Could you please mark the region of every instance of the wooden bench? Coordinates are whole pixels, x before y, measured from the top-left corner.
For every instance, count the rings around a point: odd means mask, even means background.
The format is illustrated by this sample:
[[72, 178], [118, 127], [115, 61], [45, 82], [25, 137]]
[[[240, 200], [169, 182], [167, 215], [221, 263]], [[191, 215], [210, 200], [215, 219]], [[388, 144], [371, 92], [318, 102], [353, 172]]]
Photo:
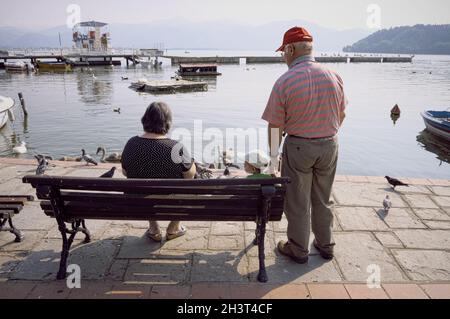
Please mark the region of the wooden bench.
[[[15, 242], [21, 242], [24, 237], [22, 233], [14, 226], [12, 220], [14, 216], [20, 212], [27, 201], [33, 201], [35, 197], [26, 195], [0, 195], [0, 231], [8, 231], [12, 233], [16, 236]], [[8, 221], [9, 227], [5, 226]]]
[[[264, 242], [267, 221], [280, 221], [282, 217], [286, 187], [289, 182], [288, 178], [266, 179], [232, 179], [186, 180], [107, 179], [51, 176], [24, 176], [23, 183], [29, 183], [36, 189], [37, 197], [42, 200], [41, 206], [47, 216], [56, 218], [63, 241], [60, 266], [57, 278], [63, 280], [66, 276], [67, 260], [72, 242], [79, 231], [85, 234], [85, 242], [90, 242], [90, 234], [85, 223], [87, 219], [119, 220], [198, 221], [253, 221], [257, 223], [254, 245], [258, 245], [259, 259], [259, 269], [258, 280], [265, 283], [268, 279], [265, 268]], [[65, 224], [70, 223], [70, 230]]]

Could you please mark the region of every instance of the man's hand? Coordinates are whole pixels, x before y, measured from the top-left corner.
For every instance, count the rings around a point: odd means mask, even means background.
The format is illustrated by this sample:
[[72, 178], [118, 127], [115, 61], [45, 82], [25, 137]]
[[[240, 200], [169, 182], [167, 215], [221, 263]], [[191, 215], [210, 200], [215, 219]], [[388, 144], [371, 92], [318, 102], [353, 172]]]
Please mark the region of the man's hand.
[[277, 156], [271, 156], [270, 159], [270, 163], [267, 170], [267, 174], [269, 174], [273, 176], [279, 173], [279, 163], [280, 159], [279, 155], [275, 155]]

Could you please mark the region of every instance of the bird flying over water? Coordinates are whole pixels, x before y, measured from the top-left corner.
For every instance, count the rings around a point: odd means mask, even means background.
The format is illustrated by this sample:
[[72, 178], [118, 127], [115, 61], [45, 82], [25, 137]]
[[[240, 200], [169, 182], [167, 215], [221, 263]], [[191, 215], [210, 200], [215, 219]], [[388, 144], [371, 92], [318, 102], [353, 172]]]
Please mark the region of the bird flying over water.
[[82, 151], [82, 158], [86, 163], [86, 165], [92, 164], [97, 166], [98, 164], [90, 155], [86, 154], [85, 150], [83, 148]]
[[409, 185], [402, 182], [397, 179], [389, 177], [390, 176], [385, 176], [385, 177], [390, 185], [392, 185], [394, 190], [395, 190], [395, 187], [400, 186], [404, 186], [409, 187]]
[[113, 177], [116, 170], [116, 167], [113, 167], [111, 170], [100, 176], [100, 178], [111, 178]]
[[392, 203], [391, 203], [389, 195], [386, 195], [386, 197], [383, 201], [383, 204], [384, 210], [386, 213], [389, 212], [390, 208], [392, 207]]

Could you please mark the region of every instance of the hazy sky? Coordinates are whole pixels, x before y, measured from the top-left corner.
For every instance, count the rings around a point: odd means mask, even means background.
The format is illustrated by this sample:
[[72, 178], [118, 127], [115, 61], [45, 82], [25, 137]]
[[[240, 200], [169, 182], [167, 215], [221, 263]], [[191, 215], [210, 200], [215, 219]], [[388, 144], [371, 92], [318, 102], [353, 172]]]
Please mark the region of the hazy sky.
[[78, 4], [81, 9], [81, 20], [89, 20], [93, 19], [111, 23], [144, 23], [159, 20], [182, 18], [194, 21], [227, 20], [246, 24], [257, 25], [275, 21], [297, 19], [307, 20], [320, 25], [337, 29], [356, 28], [366, 28], [369, 15], [366, 10], [370, 4], [377, 4], [381, 10], [381, 24], [382, 28], [401, 25], [426, 24], [441, 24], [450, 23], [450, 0], [311, 0], [307, 1], [299, 0], [155, 0], [129, 0], [125, 1], [111, 0], [42, 0], [35, 1], [23, 0], [7, 1], [0, 0], [0, 26], [31, 27], [50, 27], [64, 25], [67, 19], [66, 9], [69, 4]]

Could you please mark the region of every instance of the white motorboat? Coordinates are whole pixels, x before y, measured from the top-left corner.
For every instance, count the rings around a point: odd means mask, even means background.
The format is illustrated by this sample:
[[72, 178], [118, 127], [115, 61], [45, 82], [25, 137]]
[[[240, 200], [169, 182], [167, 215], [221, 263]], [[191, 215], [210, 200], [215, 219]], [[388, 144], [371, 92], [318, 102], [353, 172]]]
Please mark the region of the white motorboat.
[[13, 107], [15, 103], [13, 99], [11, 98], [0, 96], [0, 129], [2, 129], [5, 125], [7, 122], [9, 118], [9, 112], [11, 112], [11, 108]]
[[16, 61], [12, 62], [5, 62], [4, 65], [6, 70], [9, 71], [17, 71], [22, 72], [20, 71], [25, 71], [27, 66], [25, 62], [21, 61]]
[[12, 62], [5, 62], [4, 65], [6, 71], [14, 72], [33, 71], [34, 71], [34, 66], [30, 63], [22, 61], [16, 61]]

